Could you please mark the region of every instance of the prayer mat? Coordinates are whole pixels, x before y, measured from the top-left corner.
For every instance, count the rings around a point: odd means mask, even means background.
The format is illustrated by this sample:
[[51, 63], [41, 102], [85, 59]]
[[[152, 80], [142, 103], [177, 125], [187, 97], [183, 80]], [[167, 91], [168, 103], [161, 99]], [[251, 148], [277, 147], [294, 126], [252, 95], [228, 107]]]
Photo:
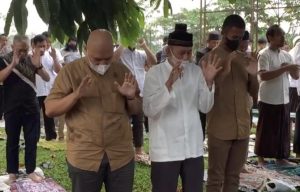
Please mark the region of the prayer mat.
[[300, 186], [300, 177], [296, 175], [286, 175], [285, 173], [279, 172], [275, 170], [271, 170], [266, 168], [260, 168], [256, 166], [252, 165], [247, 165], [247, 169], [251, 172], [247, 173], [241, 173], [240, 176], [240, 191], [259, 191], [264, 189], [266, 184], [269, 180], [280, 180], [289, 184], [290, 185], [295, 187]]
[[287, 175], [293, 176], [295, 175], [300, 176], [300, 165], [294, 166], [280, 166], [274, 163], [270, 163], [266, 165], [265, 164], [265, 168], [272, 170], [274, 170], [280, 173]]
[[66, 190], [56, 183], [53, 179], [49, 178], [45, 179], [41, 182], [33, 182], [32, 180], [28, 179], [17, 180], [16, 182], [12, 184], [10, 189], [11, 191], [12, 192], [50, 192], [48, 191], [55, 192], [66, 192]]

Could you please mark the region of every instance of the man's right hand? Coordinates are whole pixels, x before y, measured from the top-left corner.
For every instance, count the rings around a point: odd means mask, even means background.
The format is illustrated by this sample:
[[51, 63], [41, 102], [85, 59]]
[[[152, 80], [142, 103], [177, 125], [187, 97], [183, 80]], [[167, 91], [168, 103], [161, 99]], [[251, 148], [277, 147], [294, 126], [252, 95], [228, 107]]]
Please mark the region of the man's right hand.
[[92, 78], [88, 75], [84, 77], [81, 82], [75, 93], [76, 94], [76, 98], [79, 99], [86, 93], [87, 89], [89, 89], [90, 86], [92, 82]]
[[172, 86], [176, 81], [177, 79], [182, 77], [183, 75], [183, 66], [182, 68], [181, 64], [176, 64], [178, 65], [174, 66], [172, 70], [166, 83], [165, 84], [170, 92], [172, 88]]

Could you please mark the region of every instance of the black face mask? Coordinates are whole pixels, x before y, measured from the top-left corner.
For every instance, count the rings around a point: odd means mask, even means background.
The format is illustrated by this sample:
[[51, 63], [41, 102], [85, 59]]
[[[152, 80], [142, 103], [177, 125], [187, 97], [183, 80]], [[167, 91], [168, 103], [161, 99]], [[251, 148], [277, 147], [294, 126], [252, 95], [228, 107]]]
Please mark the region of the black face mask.
[[240, 42], [240, 40], [231, 40], [226, 37], [226, 46], [233, 51], [237, 50], [239, 46]]

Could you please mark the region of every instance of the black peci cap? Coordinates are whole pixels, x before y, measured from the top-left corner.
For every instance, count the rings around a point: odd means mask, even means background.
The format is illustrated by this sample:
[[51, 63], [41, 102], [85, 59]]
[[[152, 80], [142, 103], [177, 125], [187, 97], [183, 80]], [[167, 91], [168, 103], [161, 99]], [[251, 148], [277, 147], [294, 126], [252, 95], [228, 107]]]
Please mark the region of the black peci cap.
[[193, 45], [193, 36], [192, 34], [187, 32], [187, 25], [183, 23], [178, 23], [176, 24], [175, 25], [175, 30], [169, 34], [168, 41], [168, 45], [182, 46], [187, 47], [192, 47]]

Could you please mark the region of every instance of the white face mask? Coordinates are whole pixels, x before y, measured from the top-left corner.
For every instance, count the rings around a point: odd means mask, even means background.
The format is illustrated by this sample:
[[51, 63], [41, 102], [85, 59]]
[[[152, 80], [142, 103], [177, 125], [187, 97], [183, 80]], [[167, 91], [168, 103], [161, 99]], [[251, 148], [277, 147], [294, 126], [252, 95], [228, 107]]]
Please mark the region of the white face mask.
[[110, 66], [110, 64], [100, 64], [96, 65], [92, 63], [91, 62], [89, 58], [88, 57], [89, 63], [89, 65], [91, 68], [92, 69], [96, 72], [101, 75], [104, 75], [106, 73]]
[[170, 50], [172, 57], [175, 61], [177, 63], [181, 63], [181, 67], [183, 67], [183, 69], [186, 65], [187, 64], [191, 63], [190, 62], [190, 60], [183, 60], [179, 59], [173, 54], [172, 50]]

